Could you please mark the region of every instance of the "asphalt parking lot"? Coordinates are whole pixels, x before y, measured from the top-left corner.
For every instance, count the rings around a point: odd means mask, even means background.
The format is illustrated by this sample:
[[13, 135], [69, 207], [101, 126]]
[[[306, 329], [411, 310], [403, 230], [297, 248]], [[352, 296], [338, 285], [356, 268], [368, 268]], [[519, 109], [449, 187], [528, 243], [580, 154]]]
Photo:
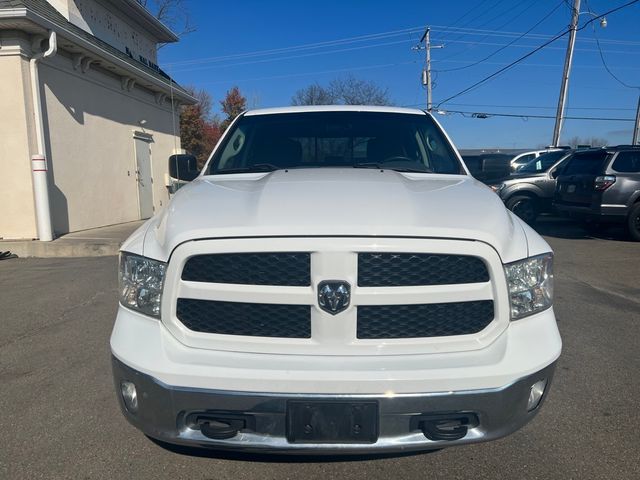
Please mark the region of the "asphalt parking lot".
[[492, 443], [447, 449], [427, 454], [365, 458], [317, 459], [223, 455], [211, 452], [194, 455], [162, 449], [129, 425], [119, 412], [111, 379], [108, 341], [117, 305], [116, 258], [16, 259], [0, 262], [0, 479], [69, 478], [112, 479], [123, 478], [216, 478], [279, 478], [448, 478], [580, 479], [587, 478], [640, 479], [640, 415], [638, 411], [640, 395], [640, 244], [627, 241], [622, 233], [613, 230], [593, 239], [577, 226], [544, 220], [537, 226], [556, 252], [556, 311], [564, 347], [550, 395], [538, 418], [514, 435]]

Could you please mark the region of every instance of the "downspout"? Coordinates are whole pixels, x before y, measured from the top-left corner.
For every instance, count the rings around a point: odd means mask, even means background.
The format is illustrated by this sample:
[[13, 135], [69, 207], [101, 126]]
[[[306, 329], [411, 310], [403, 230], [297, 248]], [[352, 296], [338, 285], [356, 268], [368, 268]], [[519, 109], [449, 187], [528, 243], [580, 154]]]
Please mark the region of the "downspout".
[[30, 60], [30, 71], [33, 111], [36, 131], [37, 153], [31, 157], [31, 161], [34, 195], [38, 237], [40, 241], [52, 241], [53, 237], [49, 198], [48, 180], [47, 169], [48, 171], [45, 149], [44, 126], [42, 110], [42, 101], [40, 91], [40, 84], [37, 64], [41, 59], [54, 56], [57, 52], [57, 38], [55, 32], [50, 31], [48, 49], [44, 52], [34, 53]]

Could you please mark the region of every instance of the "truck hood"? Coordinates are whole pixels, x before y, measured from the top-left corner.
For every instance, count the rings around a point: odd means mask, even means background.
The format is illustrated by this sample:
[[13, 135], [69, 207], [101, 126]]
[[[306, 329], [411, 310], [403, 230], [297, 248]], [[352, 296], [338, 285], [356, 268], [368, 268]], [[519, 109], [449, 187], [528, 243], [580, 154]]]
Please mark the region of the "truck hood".
[[[180, 190], [162, 212], [148, 222], [146, 230], [133, 238], [143, 239], [142, 254], [161, 260], [167, 260], [175, 247], [186, 241], [207, 238], [274, 236], [393, 236], [451, 238], [481, 241], [491, 245], [506, 263], [527, 256], [527, 238], [519, 222], [504, 207], [497, 195], [470, 176], [402, 173], [389, 170], [344, 168], [324, 169], [297, 169], [261, 173], [202, 176]], [[126, 243], [122, 249], [131, 251]]]

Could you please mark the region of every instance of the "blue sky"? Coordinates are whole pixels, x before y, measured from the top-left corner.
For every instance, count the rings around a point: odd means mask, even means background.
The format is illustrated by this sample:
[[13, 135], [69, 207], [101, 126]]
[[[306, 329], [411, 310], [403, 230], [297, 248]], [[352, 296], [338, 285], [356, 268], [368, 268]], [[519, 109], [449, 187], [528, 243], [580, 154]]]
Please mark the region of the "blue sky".
[[[403, 1], [325, 0], [321, 1], [247, 0], [232, 2], [189, 0], [187, 4], [198, 31], [184, 37], [178, 44], [166, 46], [160, 52], [159, 64], [180, 83], [206, 89], [217, 103], [232, 86], [237, 85], [248, 99], [250, 107], [288, 106], [295, 91], [315, 82], [326, 84], [334, 78], [351, 73], [387, 88], [395, 105], [424, 107], [425, 92], [419, 80], [425, 53], [412, 51], [426, 25], [431, 25], [433, 44], [444, 43], [445, 48], [432, 51], [432, 67], [435, 72], [434, 99], [436, 103], [458, 92], [528, 52], [567, 27], [570, 20], [569, 0], [495, 0]], [[533, 115], [555, 115], [567, 40], [567, 35], [486, 84], [441, 106], [445, 110]], [[640, 89], [625, 88], [605, 71], [596, 45], [593, 28], [589, 25], [579, 32], [569, 91], [567, 115], [633, 119]], [[554, 121], [549, 119], [491, 117], [480, 119], [450, 114], [438, 117], [459, 148], [490, 147], [521, 148], [550, 143]], [[640, 2], [607, 17], [608, 25], [605, 29], [594, 23], [606, 62], [615, 75], [628, 84], [640, 86]], [[606, 138], [611, 144], [630, 143], [633, 122], [566, 120], [561, 138], [598, 136]], [[581, 10], [602, 13], [628, 0], [583, 0]], [[513, 44], [478, 65], [467, 67], [514, 40]], [[538, 24], [528, 36], [518, 39], [518, 35]], [[582, 25], [591, 18], [587, 13], [579, 16]], [[437, 71], [468, 66], [459, 71]], [[264, 51], [286, 49], [268, 54]]]

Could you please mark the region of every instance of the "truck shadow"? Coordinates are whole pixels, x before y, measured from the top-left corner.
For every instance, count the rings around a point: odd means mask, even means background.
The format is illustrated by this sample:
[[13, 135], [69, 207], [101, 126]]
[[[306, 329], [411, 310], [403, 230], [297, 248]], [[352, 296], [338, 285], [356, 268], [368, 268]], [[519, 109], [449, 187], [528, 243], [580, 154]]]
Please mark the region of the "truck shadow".
[[561, 218], [549, 215], [541, 215], [533, 226], [533, 227], [540, 235], [557, 238], [568, 239], [582, 239], [587, 240], [592, 239], [611, 240], [628, 242], [632, 242], [623, 225], [619, 225], [615, 224], [601, 227], [595, 230], [586, 228], [584, 223], [565, 218]]
[[424, 451], [368, 454], [325, 455], [273, 454], [246, 452], [230, 451], [196, 447], [191, 447], [166, 443], [147, 436], [148, 439], [164, 450], [180, 455], [193, 457], [235, 461], [265, 463], [333, 463], [358, 462], [425, 455], [437, 452], [443, 449], [437, 449]]

